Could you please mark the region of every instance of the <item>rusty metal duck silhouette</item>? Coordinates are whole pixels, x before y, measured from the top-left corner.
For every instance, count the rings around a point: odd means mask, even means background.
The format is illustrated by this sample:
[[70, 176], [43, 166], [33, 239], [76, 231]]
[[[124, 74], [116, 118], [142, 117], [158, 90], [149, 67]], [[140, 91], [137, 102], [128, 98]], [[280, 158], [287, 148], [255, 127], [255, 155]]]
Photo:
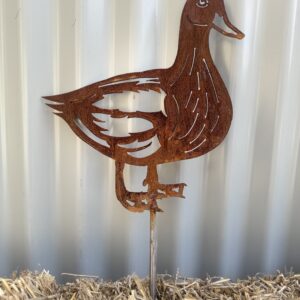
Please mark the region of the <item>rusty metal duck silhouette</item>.
[[[55, 110], [57, 115], [66, 121], [77, 136], [101, 153], [115, 160], [116, 164], [116, 194], [118, 199], [124, 207], [133, 212], [154, 211], [160, 211], [156, 200], [169, 197], [183, 197], [184, 184], [160, 184], [158, 178], [157, 165], [182, 160], [193, 158], [203, 155], [214, 149], [223, 141], [229, 130], [233, 116], [231, 100], [225, 85], [212, 59], [209, 48], [209, 35], [212, 28], [229, 37], [242, 39], [245, 35], [229, 21], [225, 8], [223, 0], [187, 0], [182, 14], [179, 37], [179, 46], [177, 56], [173, 65], [166, 69], [156, 69], [143, 72], [131, 73], [113, 77], [65, 94], [43, 97], [51, 102], [47, 104]], [[110, 95], [131, 92], [138, 93], [142, 91], [165, 94], [163, 106], [164, 110], [151, 112], [135, 111], [123, 111], [119, 109], [104, 108], [103, 103], [108, 100]], [[109, 134], [109, 124], [103, 120], [107, 118], [142, 119], [150, 122], [152, 128], [134, 133], [129, 133], [124, 136], [114, 136]], [[148, 186], [147, 192], [131, 192], [127, 190], [124, 183], [123, 172], [125, 164], [140, 166], [147, 166], [147, 175], [143, 184]], [[232, 31], [231, 33], [225, 31], [213, 23], [217, 14], [222, 18], [224, 22]], [[152, 145], [154, 140], [158, 141], [156, 148]], [[145, 155], [141, 155], [146, 149], [151, 150]]]

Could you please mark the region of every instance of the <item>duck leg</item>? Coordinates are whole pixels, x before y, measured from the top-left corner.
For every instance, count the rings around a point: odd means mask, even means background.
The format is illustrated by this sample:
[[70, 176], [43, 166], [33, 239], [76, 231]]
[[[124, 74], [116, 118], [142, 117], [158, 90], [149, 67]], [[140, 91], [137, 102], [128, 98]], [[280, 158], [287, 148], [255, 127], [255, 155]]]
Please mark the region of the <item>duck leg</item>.
[[116, 161], [116, 194], [118, 199], [124, 207], [130, 211], [135, 212], [142, 212], [148, 210], [159, 212], [163, 211], [157, 206], [157, 200], [170, 197], [177, 197], [184, 198], [183, 193], [184, 187], [187, 185], [183, 183], [175, 184], [160, 184], [158, 178], [157, 165], [153, 164], [149, 165], [147, 171], [147, 175], [143, 183], [144, 186], [148, 185], [148, 192], [131, 192], [127, 190], [124, 181], [124, 175], [123, 175], [125, 164], [124, 162]]
[[149, 165], [148, 168], [147, 176], [143, 183], [144, 186], [148, 185], [148, 193], [151, 198], [152, 194], [155, 198], [155, 196], [159, 199], [171, 197], [174, 197], [185, 198], [183, 194], [184, 188], [186, 185], [185, 183], [173, 184], [163, 184], [159, 183], [158, 175], [157, 170], [157, 166], [155, 165]]
[[156, 193], [152, 188], [150, 192], [136, 192], [131, 192], [127, 190], [124, 181], [124, 175], [123, 175], [125, 164], [124, 162], [116, 161], [116, 194], [118, 199], [124, 207], [130, 211], [135, 212], [142, 212], [146, 210], [162, 211], [158, 208], [156, 200], [164, 198], [165, 196], [163, 193], [159, 194], [156, 190]]

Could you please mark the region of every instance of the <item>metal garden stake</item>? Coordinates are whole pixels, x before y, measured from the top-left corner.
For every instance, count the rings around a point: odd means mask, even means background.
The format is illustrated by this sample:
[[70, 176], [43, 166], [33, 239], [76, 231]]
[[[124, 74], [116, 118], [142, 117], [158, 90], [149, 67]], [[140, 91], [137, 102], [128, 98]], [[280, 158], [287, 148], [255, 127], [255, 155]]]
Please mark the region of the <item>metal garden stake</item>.
[[[131, 212], [139, 212], [150, 211], [150, 289], [152, 298], [156, 299], [156, 272], [157, 242], [156, 213], [161, 211], [158, 205], [159, 200], [170, 197], [183, 197], [184, 183], [168, 184], [161, 184], [158, 179], [157, 166], [161, 164], [194, 158], [206, 154], [221, 144], [228, 132], [231, 124], [233, 113], [231, 100], [225, 85], [211, 57], [209, 46], [209, 36], [212, 28], [226, 36], [242, 40], [244, 34], [229, 22], [223, 0], [187, 0], [183, 10], [180, 27], [178, 52], [174, 63], [171, 67], [164, 69], [156, 69], [119, 75], [64, 94], [44, 97], [48, 101], [48, 105], [56, 111], [55, 113], [65, 121], [79, 138], [101, 153], [115, 160], [116, 172], [116, 195], [121, 204]], [[137, 93], [143, 92], [163, 94], [162, 110], [150, 112], [146, 111], [123, 111], [120, 107], [112, 108], [108, 105], [109, 95], [127, 92]], [[123, 172], [125, 164], [147, 167], [147, 175], [142, 184], [147, 187], [147, 192], [133, 192], [126, 189], [124, 182]], [[123, 119], [129, 121], [135, 118], [147, 121], [152, 125], [150, 129], [133, 132], [128, 132], [122, 136], [114, 136], [110, 131], [108, 119]], [[216, 15], [220, 16], [231, 32], [222, 29], [214, 23]]]

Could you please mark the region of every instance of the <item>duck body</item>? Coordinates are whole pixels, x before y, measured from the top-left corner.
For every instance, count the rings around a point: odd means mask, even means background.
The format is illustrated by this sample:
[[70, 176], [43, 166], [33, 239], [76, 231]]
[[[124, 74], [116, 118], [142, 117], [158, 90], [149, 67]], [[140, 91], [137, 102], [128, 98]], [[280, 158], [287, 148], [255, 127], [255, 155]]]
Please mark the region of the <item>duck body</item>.
[[[232, 116], [232, 107], [230, 98], [225, 85], [208, 51], [209, 28], [202, 28], [191, 24], [184, 25], [189, 29], [180, 33], [180, 39], [177, 57], [173, 66], [167, 69], [158, 69], [135, 73], [130, 73], [104, 80], [72, 92], [56, 96], [47, 97], [48, 100], [57, 101], [52, 107], [60, 112], [56, 113], [64, 119], [78, 136], [97, 150], [114, 159], [118, 158], [128, 164], [137, 165], [146, 165], [154, 161], [159, 164], [198, 157], [214, 149], [223, 141], [230, 127]], [[96, 104], [102, 101], [108, 101], [108, 96], [115, 93], [134, 92], [146, 91], [160, 93], [164, 92], [165, 96], [164, 103], [164, 111], [148, 112], [126, 112], [116, 109], [112, 110], [100, 108]], [[113, 118], [126, 118], [130, 120], [134, 118], [142, 118], [152, 123], [152, 128], [145, 132], [135, 133], [125, 137], [107, 135], [108, 128], [101, 126], [101, 116], [97, 118], [95, 115], [107, 115]], [[156, 136], [161, 147], [156, 147], [151, 154], [145, 157], [138, 157], [136, 154], [152, 146], [152, 141]], [[86, 130], [90, 131], [93, 135], [105, 141], [105, 145], [94, 140], [86, 134]], [[144, 145], [133, 148], [126, 147], [135, 143]]]
[[[159, 185], [156, 168], [158, 164], [194, 158], [206, 154], [221, 144], [228, 132], [231, 124], [233, 113], [231, 100], [225, 85], [212, 59], [209, 48], [209, 35], [212, 28], [215, 14], [222, 0], [211, 0], [211, 8], [200, 15], [201, 9], [209, 7], [204, 5], [209, 0], [187, 0], [182, 16], [180, 30], [178, 51], [174, 64], [168, 69], [156, 69], [143, 72], [130, 73], [110, 78], [68, 93], [43, 98], [52, 101], [48, 105], [57, 111], [56, 114], [65, 120], [77, 136], [101, 153], [116, 160], [117, 173], [116, 171], [117, 184], [116, 189], [118, 198], [125, 207], [133, 211], [141, 211], [153, 208], [153, 203], [164, 196], [182, 196], [184, 184], [165, 186]], [[164, 109], [149, 111], [133, 111], [119, 107], [110, 108], [110, 95], [125, 92], [141, 93], [139, 92], [160, 93], [165, 95], [161, 105]], [[149, 185], [148, 193], [131, 193], [126, 190], [122, 176], [125, 163], [140, 166], [148, 166], [148, 173], [144, 183]], [[142, 119], [151, 124], [150, 128], [136, 132], [128, 132], [122, 136], [112, 134], [109, 127], [112, 122], [106, 122], [107, 118], [112, 120], [124, 119], [130, 122], [134, 119]], [[156, 193], [157, 189], [166, 192], [161, 194]], [[180, 189], [176, 194], [172, 188]]]

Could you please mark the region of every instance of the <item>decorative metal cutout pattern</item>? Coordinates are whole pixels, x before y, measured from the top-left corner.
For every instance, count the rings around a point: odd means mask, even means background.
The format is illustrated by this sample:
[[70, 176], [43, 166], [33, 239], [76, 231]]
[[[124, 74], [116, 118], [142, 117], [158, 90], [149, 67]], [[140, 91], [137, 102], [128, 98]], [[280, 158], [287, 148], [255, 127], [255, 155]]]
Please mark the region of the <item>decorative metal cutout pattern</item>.
[[[43, 97], [52, 102], [47, 104], [55, 110], [57, 115], [66, 121], [77, 136], [101, 153], [116, 160], [116, 194], [118, 199], [124, 207], [133, 212], [142, 212], [146, 210], [159, 211], [157, 200], [169, 197], [183, 197], [184, 184], [160, 184], [158, 179], [157, 165], [175, 161], [189, 159], [203, 155], [214, 149], [223, 141], [229, 130], [232, 119], [232, 107], [231, 100], [225, 85], [213, 62], [209, 48], [209, 35], [212, 28], [227, 36], [239, 39], [243, 38], [244, 34], [231, 24], [227, 16], [223, 0], [187, 0], [182, 14], [177, 57], [173, 65], [167, 69], [156, 69], [143, 72], [131, 73], [113, 77], [65, 94]], [[164, 111], [145, 112], [141, 111], [123, 111], [117, 108], [110, 109], [102, 105], [110, 95], [131, 92], [137, 93], [142, 92], [165, 93], [164, 106]], [[148, 186], [147, 192], [131, 192], [127, 190], [124, 183], [123, 172], [125, 164], [141, 166], [147, 166], [148, 172], [143, 184]], [[110, 133], [109, 122], [105, 122], [107, 117], [115, 119], [144, 119], [151, 125], [148, 129], [116, 136]], [[231, 29], [233, 33], [228, 33], [213, 23], [216, 14], [223, 18], [226, 25]], [[156, 147], [152, 146], [154, 140], [157, 140]]]

